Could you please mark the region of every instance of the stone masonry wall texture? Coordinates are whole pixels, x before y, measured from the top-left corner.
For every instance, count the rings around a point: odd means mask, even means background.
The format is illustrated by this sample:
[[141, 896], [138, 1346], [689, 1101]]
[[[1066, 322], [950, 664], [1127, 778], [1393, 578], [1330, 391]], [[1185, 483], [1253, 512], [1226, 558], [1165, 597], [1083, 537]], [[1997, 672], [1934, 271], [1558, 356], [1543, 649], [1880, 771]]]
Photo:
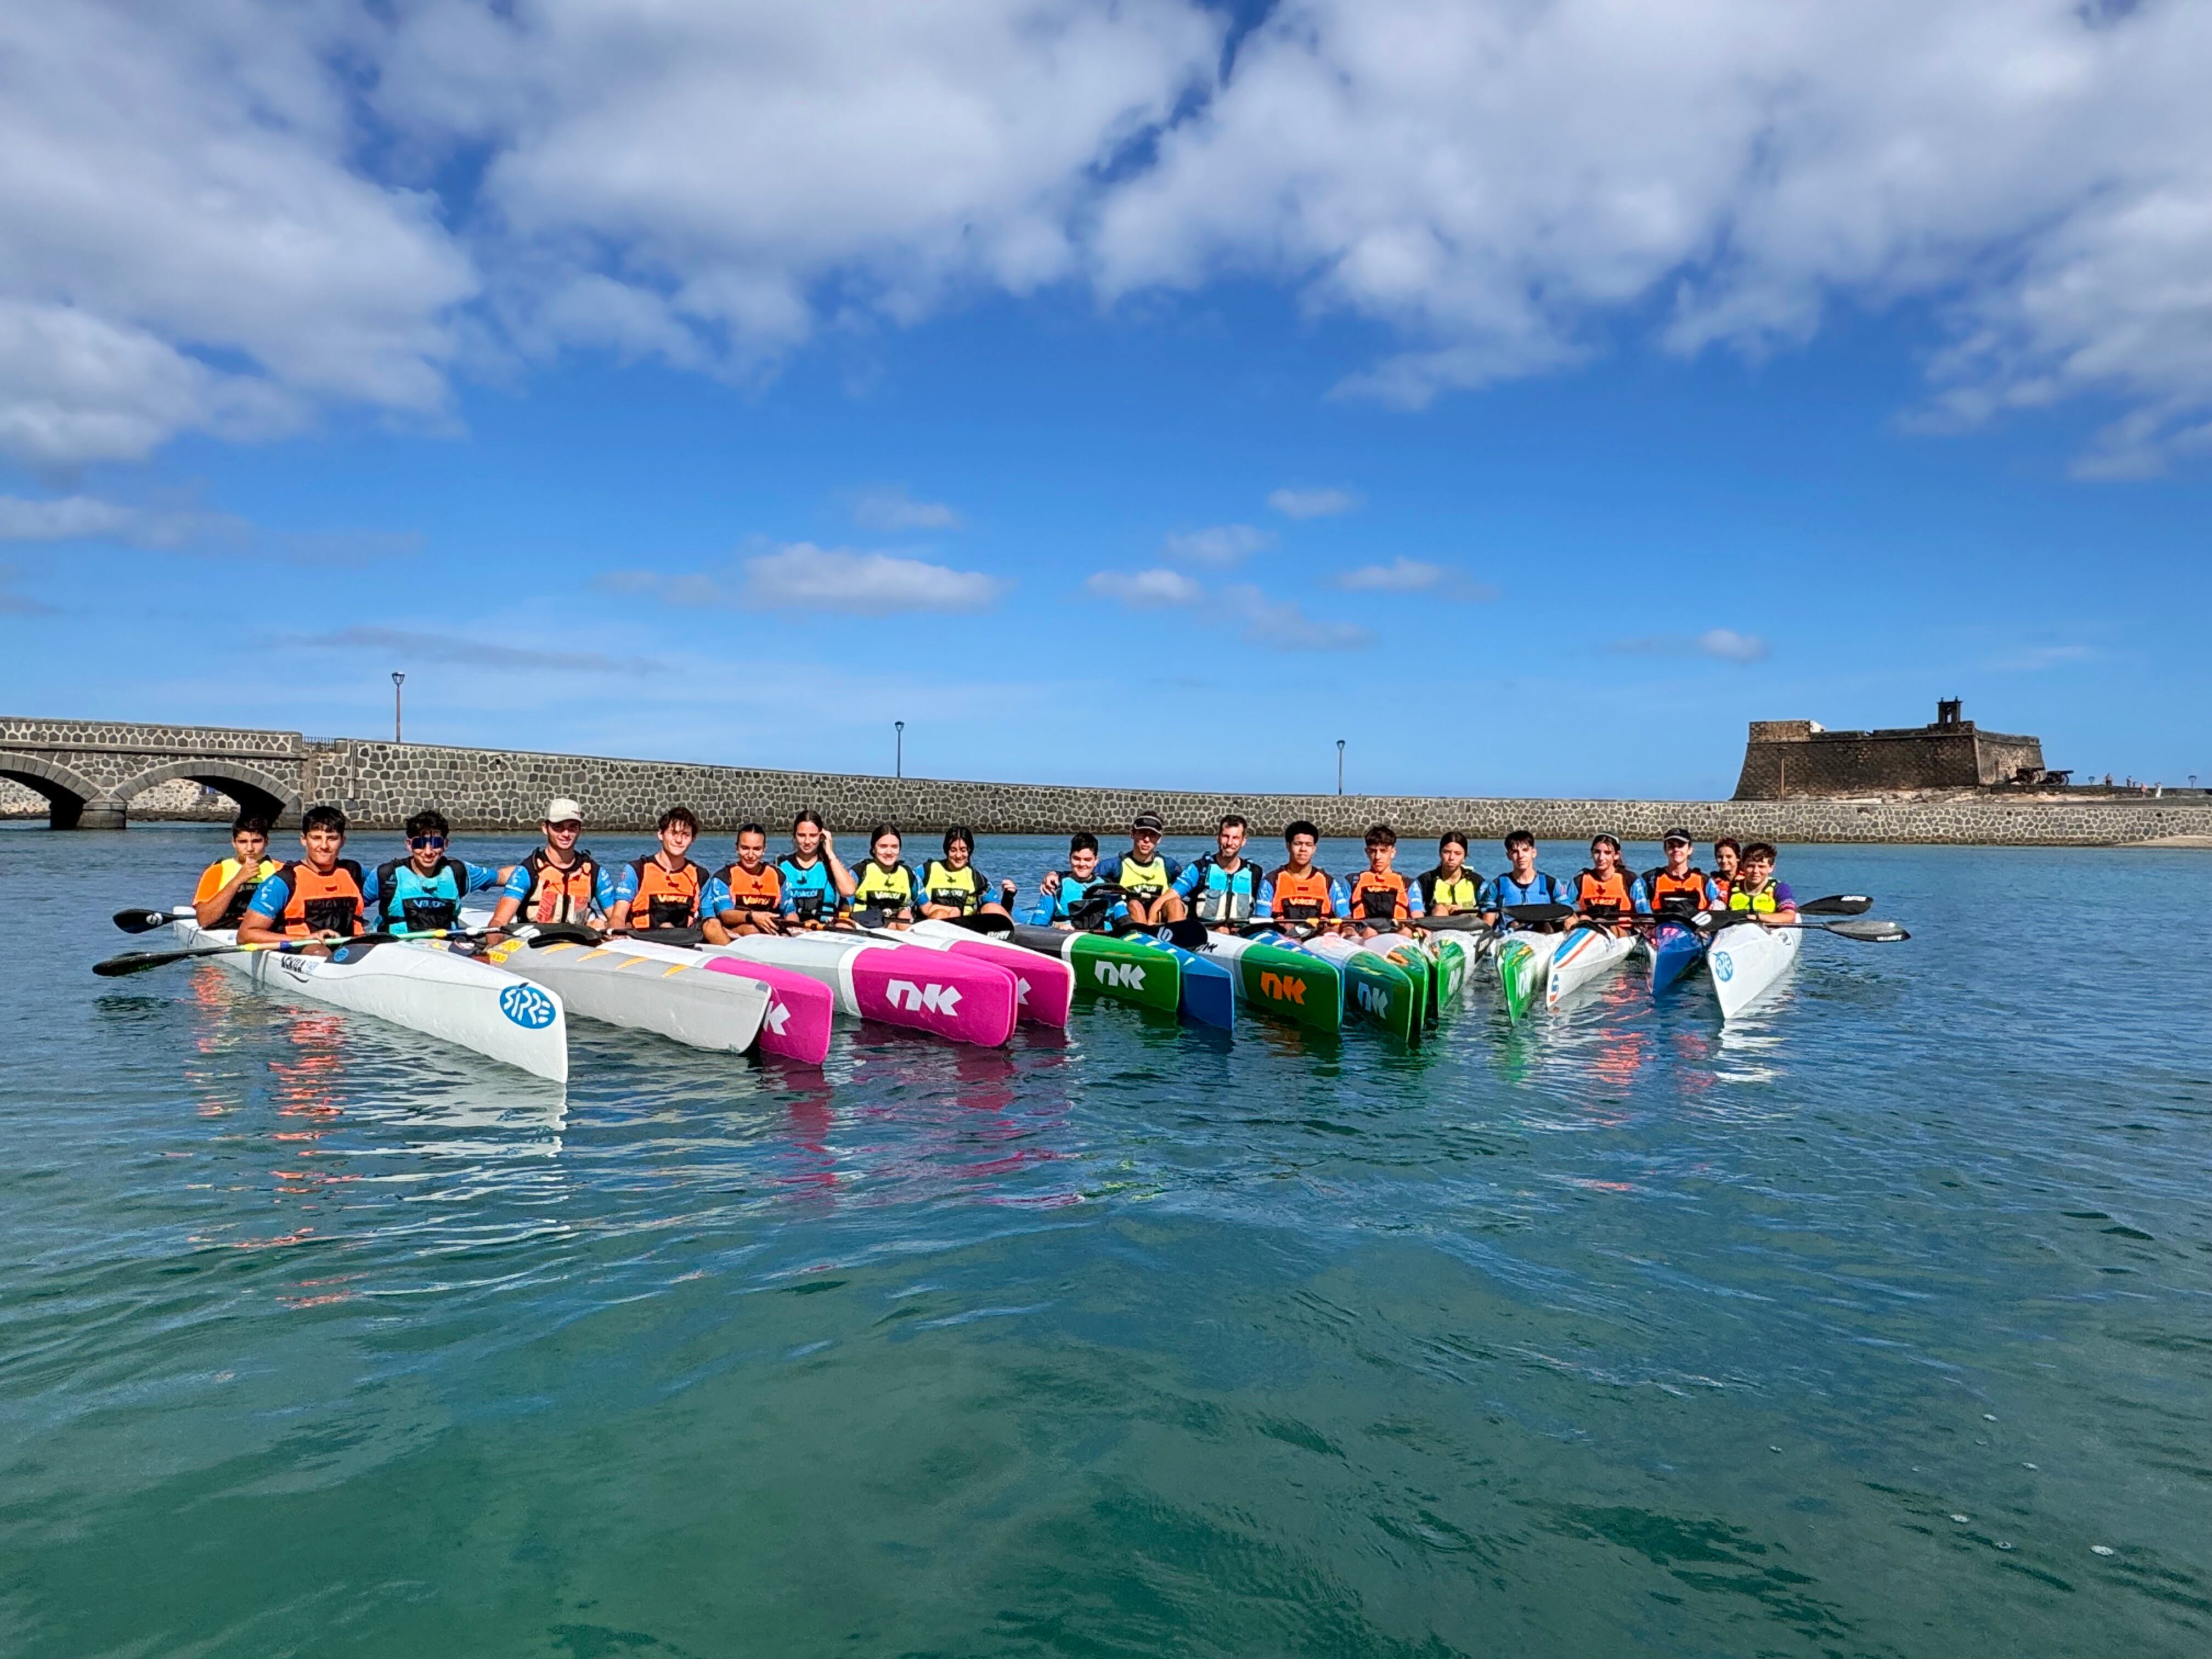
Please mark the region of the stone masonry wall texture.
[[[693, 807], [711, 835], [726, 839], [744, 819], [759, 818], [778, 836], [798, 810], [812, 807], [840, 833], [863, 832], [880, 821], [922, 835], [962, 822], [985, 834], [1115, 832], [1141, 810], [1160, 813], [1173, 835], [1209, 835], [1222, 813], [1242, 812], [1258, 836], [1274, 836], [1292, 818], [1311, 818], [1327, 836], [1357, 836], [1375, 821], [1388, 821], [1407, 838], [1432, 837], [1449, 828], [1492, 842], [1520, 826], [1547, 839], [1579, 840], [1600, 830], [1649, 842], [1678, 823], [1703, 840], [1719, 834], [1785, 842], [2114, 846], [2173, 836], [2212, 836], [2212, 803], [2148, 799], [2043, 802], [1956, 793], [1909, 799], [1688, 801], [1240, 794], [889, 777], [410, 744], [362, 739], [310, 740], [295, 733], [112, 723], [0, 719], [0, 770], [44, 789], [58, 769], [108, 791], [149, 771], [180, 765], [218, 786], [228, 767], [256, 788], [276, 783], [293, 803], [334, 802], [362, 829], [393, 829], [419, 806], [435, 805], [462, 828], [511, 831], [533, 830], [550, 796], [577, 798], [597, 831], [648, 831], [662, 808], [679, 801]], [[131, 800], [112, 795], [96, 803], [114, 811], [86, 821], [120, 823]]]

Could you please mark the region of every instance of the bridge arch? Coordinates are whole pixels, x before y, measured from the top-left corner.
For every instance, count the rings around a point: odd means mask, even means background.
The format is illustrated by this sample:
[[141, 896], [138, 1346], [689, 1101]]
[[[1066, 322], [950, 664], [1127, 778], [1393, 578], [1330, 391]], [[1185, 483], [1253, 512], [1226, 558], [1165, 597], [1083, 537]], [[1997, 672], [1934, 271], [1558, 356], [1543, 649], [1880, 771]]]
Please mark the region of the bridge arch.
[[156, 784], [183, 778], [227, 794], [246, 811], [266, 817], [274, 825], [289, 814], [295, 818], [302, 806], [295, 787], [260, 769], [225, 758], [202, 757], [167, 763], [137, 774], [115, 789], [114, 796], [125, 808], [136, 796]]
[[121, 827], [121, 804], [112, 801], [100, 787], [68, 767], [34, 756], [12, 751], [0, 751], [0, 775], [30, 787], [48, 799], [50, 827], [58, 830], [76, 830], [84, 821], [87, 805], [97, 803], [112, 807], [112, 811], [94, 811], [95, 827], [109, 827], [106, 821], [112, 816], [115, 827]]

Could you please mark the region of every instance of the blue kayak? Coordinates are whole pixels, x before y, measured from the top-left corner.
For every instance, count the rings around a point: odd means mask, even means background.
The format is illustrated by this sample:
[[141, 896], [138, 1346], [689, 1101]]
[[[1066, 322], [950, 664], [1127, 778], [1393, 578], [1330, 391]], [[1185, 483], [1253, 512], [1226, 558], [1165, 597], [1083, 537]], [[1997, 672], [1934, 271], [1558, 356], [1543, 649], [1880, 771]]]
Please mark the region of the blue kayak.
[[1231, 964], [1212, 957], [1186, 950], [1165, 939], [1146, 940], [1177, 957], [1181, 969], [1179, 1012], [1183, 1018], [1225, 1030], [1233, 1030], [1235, 1022], [1235, 976]]
[[1692, 928], [1676, 921], [1661, 921], [1655, 926], [1645, 942], [1650, 966], [1650, 988], [1655, 995], [1689, 972], [1703, 960], [1710, 939]]

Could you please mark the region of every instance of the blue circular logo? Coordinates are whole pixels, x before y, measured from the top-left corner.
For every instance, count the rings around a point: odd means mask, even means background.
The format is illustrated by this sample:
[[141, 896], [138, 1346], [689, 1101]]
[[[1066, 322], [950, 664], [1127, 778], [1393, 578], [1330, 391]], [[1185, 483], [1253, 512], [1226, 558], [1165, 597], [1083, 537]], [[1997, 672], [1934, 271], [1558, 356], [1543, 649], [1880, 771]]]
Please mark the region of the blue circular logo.
[[531, 1030], [543, 1029], [552, 1024], [557, 1014], [557, 1008], [552, 998], [532, 984], [519, 983], [504, 989], [500, 999], [501, 1010], [513, 1023]]
[[1729, 953], [1725, 951], [1716, 951], [1711, 957], [1711, 967], [1716, 978], [1723, 982], [1729, 981], [1733, 973], [1733, 963]]

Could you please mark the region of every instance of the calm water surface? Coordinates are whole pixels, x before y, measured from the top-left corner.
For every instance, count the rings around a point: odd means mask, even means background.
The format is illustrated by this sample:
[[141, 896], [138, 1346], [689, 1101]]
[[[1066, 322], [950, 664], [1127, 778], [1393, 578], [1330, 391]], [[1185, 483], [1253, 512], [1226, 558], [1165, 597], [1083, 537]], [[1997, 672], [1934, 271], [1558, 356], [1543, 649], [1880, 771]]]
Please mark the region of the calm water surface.
[[[201, 829], [72, 836], [0, 831], [0, 1651], [10, 1655], [709, 1655], [2199, 1654], [2212, 1650], [2212, 909], [2207, 854], [1797, 848], [1784, 862], [1799, 893], [1868, 890], [1917, 934], [1895, 948], [1811, 938], [1787, 998], [1726, 1038], [1701, 981], [1656, 1006], [1629, 981], [1517, 1034], [1484, 992], [1418, 1054], [1255, 1029], [1232, 1042], [1107, 1004], [988, 1054], [851, 1026], [822, 1074], [715, 1059], [579, 1020], [566, 1096], [391, 1027], [267, 1001], [210, 965], [103, 982], [88, 964], [128, 945], [106, 914], [180, 896], [222, 837]], [[1048, 843], [995, 842], [983, 866], [1031, 877]]]

